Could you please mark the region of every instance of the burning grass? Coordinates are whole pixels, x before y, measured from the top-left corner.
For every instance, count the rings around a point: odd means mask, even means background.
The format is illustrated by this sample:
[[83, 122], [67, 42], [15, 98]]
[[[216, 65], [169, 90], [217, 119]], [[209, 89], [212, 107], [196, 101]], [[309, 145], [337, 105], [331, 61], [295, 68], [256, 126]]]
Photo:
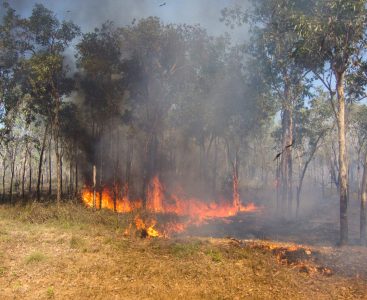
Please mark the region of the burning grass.
[[[158, 238], [142, 239], [138, 236], [124, 237], [122, 224], [128, 224], [133, 217], [125, 222], [122, 217], [110, 212], [95, 212], [76, 205], [64, 204], [58, 213], [52, 205], [33, 204], [41, 209], [41, 213], [35, 211], [35, 207], [22, 207], [0, 206], [0, 227], [9, 239], [5, 241], [0, 239], [1, 267], [5, 270], [0, 277], [0, 293], [3, 299], [25, 298], [30, 299], [43, 299], [47, 298], [102, 299], [122, 298], [145, 299], [213, 299], [213, 295], [220, 299], [242, 299], [246, 298], [273, 299], [340, 299], [363, 299], [367, 294], [366, 281], [342, 277], [337, 274], [330, 276], [324, 276], [318, 272], [302, 272], [294, 266], [309, 257], [306, 251], [312, 251], [311, 256], [315, 253], [313, 249], [301, 246], [292, 253], [292, 246], [273, 242], [251, 241], [240, 241], [232, 239], [184, 238], [162, 239]], [[46, 258], [40, 263], [24, 264], [28, 257], [35, 252], [41, 253]], [[106, 218], [103, 222], [95, 222], [94, 217], [100, 220]], [[284, 258], [293, 263], [284, 263]], [[71, 213], [75, 214], [71, 219]]]
[[[82, 199], [85, 204], [90, 207], [101, 207], [121, 213], [138, 213], [144, 209], [144, 215], [151, 214], [147, 217], [136, 216], [134, 222], [135, 227], [141, 231], [142, 237], [167, 237], [173, 234], [184, 232], [189, 226], [202, 224], [208, 220], [219, 218], [223, 219], [235, 216], [241, 213], [257, 212], [260, 209], [252, 203], [245, 205], [241, 204], [237, 180], [233, 185], [233, 199], [229, 200], [220, 199], [219, 201], [207, 201], [200, 199], [189, 197], [180, 189], [174, 193], [168, 193], [163, 185], [160, 181], [158, 176], [155, 176], [150, 183], [146, 193], [146, 205], [143, 207], [143, 201], [140, 199], [130, 200], [127, 195], [128, 186], [122, 190], [105, 188], [99, 193], [90, 188], [85, 187], [82, 193]], [[163, 223], [159, 221], [159, 226], [156, 226], [159, 220], [153, 219], [152, 214], [155, 216], [160, 216], [160, 220], [165, 219]], [[125, 234], [129, 235], [131, 229], [130, 227]]]

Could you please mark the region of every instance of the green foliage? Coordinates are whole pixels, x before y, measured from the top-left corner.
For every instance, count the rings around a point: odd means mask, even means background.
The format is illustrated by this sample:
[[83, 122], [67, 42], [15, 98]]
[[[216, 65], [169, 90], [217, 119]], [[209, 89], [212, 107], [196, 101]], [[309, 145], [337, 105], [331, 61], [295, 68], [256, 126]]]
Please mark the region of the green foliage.
[[347, 69], [352, 60], [355, 55], [359, 55], [365, 41], [366, 13], [366, 8], [365, 1], [361, 0], [353, 0], [343, 1], [339, 0], [331, 1], [315, 1], [310, 2], [310, 8], [308, 12], [302, 12], [298, 15], [294, 16], [295, 29], [300, 38], [295, 54], [302, 62], [312, 68], [323, 67], [324, 63], [329, 63], [333, 68], [341, 71]]

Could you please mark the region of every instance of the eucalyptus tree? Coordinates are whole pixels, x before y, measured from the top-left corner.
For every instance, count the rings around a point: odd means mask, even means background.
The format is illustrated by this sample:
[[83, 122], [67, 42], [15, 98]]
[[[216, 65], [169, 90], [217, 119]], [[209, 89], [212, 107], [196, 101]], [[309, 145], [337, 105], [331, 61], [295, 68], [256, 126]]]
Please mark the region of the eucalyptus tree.
[[3, 8], [7, 11], [0, 22], [0, 94], [1, 104], [5, 111], [9, 110], [11, 102], [9, 99], [9, 94], [11, 91], [15, 84], [14, 77], [15, 73], [14, 72], [19, 59], [19, 42], [17, 42], [18, 35], [17, 32], [20, 26], [21, 21], [20, 17], [16, 14], [14, 10], [7, 5], [9, 4], [3, 4]]
[[324, 141], [325, 136], [330, 132], [333, 127], [332, 116], [332, 112], [327, 100], [327, 96], [323, 91], [318, 91], [318, 93], [309, 103], [309, 107], [304, 107], [297, 112], [299, 121], [295, 129], [298, 142], [297, 141], [296, 151], [298, 155], [300, 168], [299, 181], [297, 186], [296, 207], [296, 216], [299, 216], [300, 200], [303, 183], [306, 173], [310, 163], [314, 157], [317, 151]]
[[340, 244], [346, 244], [348, 240], [348, 219], [347, 215], [348, 207], [348, 183], [346, 137], [346, 99], [355, 93], [348, 94], [348, 86], [353, 75], [363, 60], [365, 53], [367, 12], [365, 0], [337, 0], [329, 1], [315, 0], [308, 2], [308, 8], [290, 16], [294, 25], [294, 31], [299, 35], [299, 40], [294, 49], [294, 56], [298, 63], [312, 72], [329, 94], [330, 103], [333, 109], [338, 130], [339, 159], [339, 174], [340, 214]]
[[137, 129], [144, 135], [143, 154], [144, 158], [143, 173], [143, 194], [147, 190], [150, 179], [157, 174], [161, 167], [162, 156], [158, 151], [163, 140], [166, 121], [169, 111], [174, 108], [176, 95], [185, 91], [185, 80], [191, 80], [198, 77], [189, 78], [188, 74], [193, 74], [193, 68], [188, 60], [189, 52], [188, 38], [196, 32], [194, 27], [183, 25], [164, 25], [158, 18], [150, 17], [141, 20], [136, 24], [122, 28], [121, 31], [122, 35], [121, 44], [124, 59], [134, 61], [135, 71], [131, 74], [135, 78], [129, 86], [130, 101], [134, 106], [133, 116]]
[[352, 126], [356, 133], [358, 142], [358, 147], [363, 154], [363, 170], [362, 181], [357, 183], [360, 187], [360, 193], [357, 194], [360, 198], [360, 240], [362, 245], [366, 245], [367, 240], [366, 233], [367, 230], [366, 225], [367, 194], [367, 149], [366, 145], [367, 139], [367, 107], [364, 105], [357, 105], [352, 112], [350, 117]]
[[24, 40], [24, 45], [26, 53], [24, 64], [27, 74], [27, 83], [29, 87], [29, 92], [32, 96], [34, 100], [34, 105], [46, 116], [46, 128], [52, 127], [53, 138], [55, 145], [57, 182], [57, 203], [59, 204], [61, 200], [61, 160], [59, 140], [60, 140], [60, 110], [63, 102], [63, 98], [71, 92], [72, 88], [72, 80], [68, 75], [68, 70], [64, 63], [65, 56], [64, 52], [79, 33], [79, 28], [73, 23], [69, 21], [59, 21], [54, 13], [40, 4], [36, 4], [33, 9], [30, 17], [24, 20], [23, 28], [26, 33]]
[[250, 28], [250, 36], [246, 47], [248, 55], [258, 64], [257, 69], [262, 76], [262, 84], [268, 86], [272, 93], [271, 97], [277, 102], [281, 113], [281, 149], [278, 156], [281, 160], [281, 165], [279, 174], [281, 187], [282, 200], [278, 208], [284, 213], [287, 204], [289, 215], [292, 211], [293, 187], [293, 168], [292, 149], [295, 143], [293, 134], [294, 130], [294, 109], [298, 102], [303, 100], [308, 90], [307, 70], [302, 66], [298, 64], [292, 56], [295, 44], [299, 38], [293, 29], [293, 23], [289, 22], [289, 16], [299, 9], [305, 7], [305, 2], [292, 0], [277, 0], [267, 1], [263, 0], [261, 1], [251, 1], [251, 7], [244, 11], [241, 7], [227, 8], [222, 11], [224, 21], [229, 25], [237, 24], [239, 25], [248, 24]]
[[[81, 41], [76, 45], [77, 53], [77, 65], [79, 69], [79, 89], [83, 96], [83, 103], [81, 109], [80, 115], [84, 116], [84, 120], [87, 132], [91, 138], [88, 154], [91, 163], [98, 174], [98, 187], [101, 196], [103, 182], [107, 182], [112, 180], [116, 182], [116, 177], [119, 172], [116, 167], [118, 158], [106, 157], [110, 159], [104, 160], [106, 152], [112, 156], [113, 144], [119, 140], [119, 136], [116, 137], [116, 123], [119, 127], [123, 122], [123, 117], [125, 113], [127, 98], [125, 94], [127, 90], [127, 84], [131, 74], [127, 72], [126, 63], [122, 60], [121, 45], [121, 30], [112, 23], [108, 21], [103, 24], [101, 28], [97, 28], [92, 32], [83, 34]], [[106, 176], [102, 176], [104, 168], [109, 169], [115, 169], [109, 175], [106, 171]], [[105, 135], [109, 136], [109, 140], [101, 140]], [[116, 155], [120, 155], [119, 151], [116, 151]]]
[[[199, 27], [193, 27], [188, 35], [187, 47], [188, 59], [184, 77], [174, 100], [175, 110], [170, 112], [171, 123], [186, 140], [193, 141], [195, 146], [199, 147], [199, 161], [198, 178], [195, 177], [196, 183], [208, 185], [210, 180], [214, 192], [215, 182], [217, 178], [217, 157], [219, 156], [214, 154], [214, 161], [209, 165], [210, 156], [213, 151], [218, 154], [218, 145], [219, 139], [224, 139], [226, 117], [223, 113], [231, 108], [229, 101], [224, 101], [224, 99], [232, 99], [238, 89], [235, 85], [229, 86], [230, 80], [235, 78], [237, 73], [233, 67], [230, 73], [228, 67], [231, 48], [230, 40], [228, 36], [223, 36], [216, 38], [210, 37], [205, 30]], [[185, 154], [190, 154], [182, 152], [182, 156], [184, 161], [188, 159]], [[208, 169], [210, 165], [213, 166], [213, 170]], [[234, 92], [228, 96], [230, 90]], [[239, 68], [240, 64], [236, 64]]]

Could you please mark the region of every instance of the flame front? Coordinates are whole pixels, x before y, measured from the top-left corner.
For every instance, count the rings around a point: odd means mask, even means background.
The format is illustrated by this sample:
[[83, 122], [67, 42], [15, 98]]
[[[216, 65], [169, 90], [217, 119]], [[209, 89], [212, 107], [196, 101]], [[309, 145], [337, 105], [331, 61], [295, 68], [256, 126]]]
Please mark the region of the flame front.
[[[113, 192], [107, 188], [104, 188], [101, 193], [96, 193], [96, 199], [97, 207], [101, 205], [101, 208], [106, 208], [114, 211], [115, 204], [116, 202], [116, 211], [120, 213], [128, 213], [143, 207], [142, 206], [142, 200], [131, 201], [126, 197], [122, 197], [114, 196]], [[86, 188], [84, 188], [82, 192], [82, 199], [85, 204], [90, 207], [93, 207], [93, 190]], [[113, 200], [116, 198], [116, 201]]]
[[[154, 237], [161, 236], [166, 236], [174, 233], [183, 232], [189, 225], [194, 224], [198, 225], [209, 219], [218, 218], [225, 218], [234, 216], [241, 212], [253, 212], [259, 210], [252, 202], [245, 206], [241, 204], [238, 189], [238, 181], [233, 182], [233, 197], [232, 201], [208, 202], [194, 198], [187, 198], [174, 194], [167, 194], [157, 175], [155, 176], [150, 183], [147, 190], [146, 208], [147, 212], [163, 214], [173, 214], [182, 217], [186, 217], [188, 221], [182, 222], [173, 222], [165, 224], [162, 235], [155, 228], [156, 222], [154, 221], [150, 226], [146, 226], [143, 220], [138, 216], [135, 220], [135, 225], [138, 230], [145, 230], [148, 236]], [[127, 196], [119, 197], [116, 193], [104, 187], [102, 192], [96, 194], [96, 198], [97, 208], [100, 204], [102, 208], [114, 210], [120, 213], [129, 213], [137, 210], [143, 208], [143, 202], [141, 199], [135, 200], [130, 200]], [[85, 188], [82, 193], [83, 202], [90, 207], [93, 207], [93, 190]]]

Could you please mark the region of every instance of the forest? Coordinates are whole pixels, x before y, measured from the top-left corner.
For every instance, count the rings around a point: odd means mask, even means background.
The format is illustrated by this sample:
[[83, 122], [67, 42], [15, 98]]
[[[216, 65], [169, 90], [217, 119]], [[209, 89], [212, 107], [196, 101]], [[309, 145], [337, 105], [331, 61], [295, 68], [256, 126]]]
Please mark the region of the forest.
[[[228, 33], [213, 36], [200, 24], [168, 23], [155, 16], [134, 19], [123, 27], [108, 19], [91, 31], [83, 31], [77, 22], [60, 16], [43, 4], [35, 4], [27, 15], [19, 14], [10, 1], [2, 3], [0, 16], [0, 206], [17, 216], [29, 206], [38, 218], [46, 207], [52, 207], [57, 220], [69, 204], [100, 223], [105, 213], [120, 225], [126, 223], [120, 235], [135, 236], [157, 243], [154, 239], [171, 240], [189, 233], [200, 236], [230, 237], [233, 243], [242, 243], [241, 238], [269, 239], [308, 244], [343, 246], [346, 252], [360, 249], [362, 260], [366, 258], [367, 232], [366, 209], [367, 199], [367, 3], [363, 0], [247, 0], [218, 10], [218, 20], [229, 32], [235, 28], [244, 34], [240, 42]], [[300, 247], [296, 249], [307, 256], [309, 252]], [[0, 250], [0, 282], [3, 273]], [[321, 224], [306, 232], [311, 224]], [[216, 261], [214, 249], [209, 256]], [[367, 291], [352, 297], [364, 297]], [[192, 298], [206, 298], [196, 293]], [[365, 269], [358, 276], [367, 276]], [[160, 8], [174, 4], [166, 2]], [[292, 294], [280, 294], [290, 299]], [[328, 273], [326, 268], [318, 273]], [[53, 297], [53, 289], [47, 295]]]

